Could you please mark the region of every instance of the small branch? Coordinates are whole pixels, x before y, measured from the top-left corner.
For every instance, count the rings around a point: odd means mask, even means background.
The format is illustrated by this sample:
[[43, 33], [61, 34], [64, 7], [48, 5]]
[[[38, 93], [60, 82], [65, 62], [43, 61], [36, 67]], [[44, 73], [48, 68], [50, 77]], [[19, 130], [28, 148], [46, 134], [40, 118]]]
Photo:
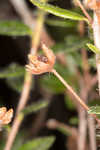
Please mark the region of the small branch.
[[12, 4], [16, 11], [20, 16], [25, 24], [26, 24], [31, 28], [33, 29], [35, 25], [36, 22], [34, 18], [33, 18], [31, 13], [25, 2], [25, 0], [20, 0], [22, 1], [18, 0], [10, 0], [11, 4]]
[[11, 130], [8, 136], [7, 143], [6, 141], [5, 149], [3, 150], [10, 150], [12, 146], [13, 142], [15, 138], [19, 128], [22, 121], [23, 120], [19, 119], [19, 114], [20, 112], [24, 107], [28, 99], [29, 94], [31, 85], [32, 77], [32, 75], [31, 74], [26, 72], [24, 83], [23, 89], [21, 95], [17, 109], [17, 113], [14, 120]]
[[[12, 4], [16, 11], [22, 19], [24, 23], [28, 25], [32, 30], [32, 32], [37, 25], [37, 21], [33, 16], [30, 10], [27, 6], [25, 0], [10, 0], [11, 4]], [[46, 30], [43, 26], [42, 31], [42, 32], [41, 36], [42, 34], [41, 39], [43, 43], [44, 41], [46, 45], [52, 46], [54, 43], [54, 42], [51, 38], [46, 31]]]
[[96, 150], [96, 141], [95, 128], [95, 124], [94, 119], [90, 116], [88, 116], [88, 123], [89, 131], [90, 145], [90, 149], [92, 150]]
[[[8, 136], [7, 143], [6, 141], [5, 149], [3, 150], [11, 150], [11, 148], [17, 133], [21, 124], [22, 120], [19, 119], [19, 115], [21, 111], [25, 106], [27, 102], [31, 86], [32, 78], [32, 73], [31, 75], [28, 71], [27, 73], [26, 71], [24, 84], [21, 96], [19, 102], [17, 109], [17, 111], [12, 127], [11, 131]], [[39, 14], [38, 23], [36, 27], [35, 28], [35, 33], [33, 38], [32, 36], [32, 48], [30, 52], [32, 54], [37, 52], [38, 44], [39, 46], [40, 39], [42, 28], [44, 22], [44, 13], [42, 14], [43, 13]], [[20, 2], [19, 0], [19, 6], [20, 4], [21, 0]], [[23, 3], [22, 3], [23, 5], [25, 4]], [[25, 5], [24, 7], [26, 8]], [[26, 11], [27, 13], [27, 8]], [[43, 21], [41, 21], [42, 19]]]
[[77, 142], [78, 146], [78, 150], [84, 150], [86, 147], [86, 135], [87, 131], [86, 133], [87, 127], [86, 113], [85, 110], [81, 107], [79, 107], [79, 112], [78, 110], [79, 114], [78, 112], [79, 118], [79, 123], [78, 127], [79, 125], [78, 129], [78, 133], [79, 131], [78, 136], [78, 141]]
[[[88, 62], [87, 51], [84, 49], [82, 49], [82, 56], [83, 68], [82, 66], [83, 70], [83, 80], [85, 80], [81, 83], [80, 84], [80, 95], [82, 98], [83, 100], [84, 98], [84, 102], [87, 102], [88, 98], [89, 91], [92, 89], [95, 82], [93, 80], [92, 82], [92, 77], [89, 72], [90, 68]], [[87, 134], [86, 135], [87, 131], [87, 124], [89, 128], [89, 134], [91, 134], [91, 127], [94, 131], [94, 129], [92, 125], [92, 121], [90, 124], [89, 122], [87, 123], [86, 113], [83, 109], [79, 107], [79, 131], [80, 135], [79, 133], [78, 148], [79, 150], [83, 150], [85, 149]], [[92, 136], [94, 137], [90, 137], [89, 140], [91, 144], [91, 147], [94, 148], [94, 144], [96, 141], [94, 133]], [[91, 141], [94, 139], [94, 142]]]
[[80, 0], [76, 0], [76, 1], [83, 12], [84, 14], [87, 18], [90, 24], [92, 24], [92, 22], [93, 22], [91, 17], [90, 17], [88, 13], [81, 3]]
[[[94, 13], [94, 18], [93, 27], [94, 39], [95, 45], [100, 51], [100, 25], [98, 19], [98, 18], [95, 12]], [[97, 68], [98, 80], [99, 96], [100, 94], [100, 54], [96, 54], [96, 64]]]
[[70, 135], [77, 137], [78, 136], [78, 132], [76, 128], [72, 127], [69, 126], [54, 119], [49, 119], [46, 124], [46, 126], [50, 129], [64, 129], [66, 132], [67, 134], [69, 131]]
[[[53, 70], [51, 72], [59, 79], [70, 92], [76, 99], [76, 100], [87, 112], [89, 109], [89, 108], [84, 102], [75, 92], [69, 84], [61, 77], [55, 69], [51, 69]], [[95, 118], [95, 119], [98, 123], [100, 127], [100, 121], [95, 114], [90, 114], [91, 116]]]
[[44, 12], [40, 10], [39, 9], [37, 21], [36, 25], [35, 30], [33, 33], [32, 38], [33, 39], [32, 42], [31, 54], [35, 55], [37, 52], [40, 41], [41, 36], [39, 36], [43, 34], [41, 34], [42, 32], [42, 30], [44, 22], [45, 16], [45, 12]]
[[32, 125], [30, 126], [32, 126], [30, 130], [30, 136], [32, 137], [36, 137], [38, 133], [43, 125], [46, 118], [47, 112], [48, 112], [48, 108], [49, 107], [42, 109], [44, 110], [40, 110], [40, 111], [36, 116], [36, 118], [34, 122], [32, 122]]
[[83, 101], [74, 91], [70, 85], [68, 85], [68, 83], [57, 73], [55, 69], [54, 70], [53, 68], [52, 73], [54, 73], [54, 74], [65, 86], [70, 92], [71, 92], [72, 96], [73, 94], [79, 104], [87, 111], [89, 110], [89, 108]]
[[[86, 135], [87, 131], [86, 133], [87, 129], [87, 125], [86, 112], [81, 106], [78, 106], [78, 111], [79, 123], [78, 128], [79, 132], [78, 141], [78, 150], [84, 150], [86, 147]], [[85, 84], [87, 87], [86, 81], [80, 80], [80, 96], [84, 101], [84, 103], [86, 103], [88, 96], [88, 91], [86, 87], [85, 88]], [[84, 80], [85, 77], [85, 72], [83, 78]], [[85, 67], [83, 70], [84, 72]]]

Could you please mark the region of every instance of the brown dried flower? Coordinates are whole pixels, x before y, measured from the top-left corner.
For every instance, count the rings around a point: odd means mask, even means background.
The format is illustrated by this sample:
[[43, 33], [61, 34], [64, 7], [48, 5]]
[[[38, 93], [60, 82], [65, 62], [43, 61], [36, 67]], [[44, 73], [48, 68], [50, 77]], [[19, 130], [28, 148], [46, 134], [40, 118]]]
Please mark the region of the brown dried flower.
[[1, 107], [0, 110], [0, 127], [2, 127], [2, 126], [10, 123], [13, 116], [13, 109], [10, 109], [7, 111], [6, 107]]
[[30, 54], [28, 55], [29, 61], [29, 65], [26, 65], [26, 67], [27, 71], [31, 72], [33, 74], [41, 74], [47, 72], [51, 72], [55, 63], [55, 56], [53, 52], [51, 52], [53, 51], [49, 49], [43, 44], [42, 43], [42, 48], [45, 55], [45, 56], [32, 55]]

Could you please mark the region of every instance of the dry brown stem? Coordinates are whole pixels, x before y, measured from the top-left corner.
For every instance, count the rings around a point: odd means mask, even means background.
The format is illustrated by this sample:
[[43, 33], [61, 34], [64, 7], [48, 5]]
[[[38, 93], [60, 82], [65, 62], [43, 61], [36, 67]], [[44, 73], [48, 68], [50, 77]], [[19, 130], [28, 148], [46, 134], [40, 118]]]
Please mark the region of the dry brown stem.
[[[84, 102], [76, 93], [68, 83], [63, 79], [55, 69], [51, 69], [53, 70], [51, 72], [60, 80], [69, 91], [75, 98], [79, 105], [80, 104], [84, 109], [84, 110], [88, 111], [89, 109], [89, 108]], [[96, 115], [94, 114], [89, 114], [94, 118], [95, 118], [95, 119], [98, 123], [100, 127], [100, 121]]]
[[[80, 81], [80, 96], [84, 101], [84, 103], [86, 103], [88, 99], [89, 91], [91, 90], [95, 83], [94, 80], [92, 80], [92, 76], [91, 76], [89, 71], [90, 69], [90, 65], [89, 67], [88, 60], [87, 51], [85, 49], [81, 49], [82, 59], [82, 64], [83, 76]], [[85, 149], [87, 134], [86, 135], [87, 131], [87, 118], [85, 110], [80, 106], [78, 106], [78, 110], [79, 122], [79, 130], [78, 145], [78, 150], [83, 150]], [[85, 32], [85, 25], [83, 21], [80, 21], [78, 26], [78, 30], [81, 37], [83, 37]], [[95, 148], [94, 145], [92, 146], [92, 140], [93, 140], [97, 141], [96, 140], [94, 136], [94, 134], [93, 134], [90, 139], [91, 147], [93, 147], [94, 149], [94, 150], [96, 149], [96, 145]], [[91, 123], [89, 126], [89, 128], [93, 128], [94, 131], [94, 129], [92, 125]], [[80, 6], [82, 6], [81, 3]], [[89, 132], [90, 134], [90, 129]], [[94, 81], [92, 82], [90, 81]], [[80, 4], [80, 1], [79, 2]]]
[[66, 130], [66, 132], [68, 132], [72, 135], [76, 137], [77, 135], [78, 137], [77, 130], [77, 129], [73, 127], [69, 126], [54, 119], [49, 119], [46, 124], [47, 127], [51, 129], [57, 129], [62, 128]]
[[[26, 72], [24, 84], [23, 88], [19, 102], [17, 109], [17, 112], [13, 123], [12, 128], [8, 136], [7, 142], [5, 146], [5, 149], [3, 150], [10, 150], [12, 146], [12, 145], [17, 133], [22, 121], [22, 119], [19, 119], [19, 115], [21, 111], [25, 106], [27, 102], [30, 90], [32, 79], [32, 74], [31, 74], [28, 72]], [[14, 1], [11, 0], [12, 3], [16, 9], [23, 19], [25, 23], [26, 23], [32, 28], [33, 28], [32, 25], [33, 21], [31, 20], [33, 19], [30, 14], [29, 11], [26, 6], [24, 2], [25, 1], [18, 1], [14, 0]], [[36, 30], [34, 38], [32, 38], [32, 44], [31, 55], [32, 53], [36, 53], [37, 49], [39, 44], [40, 38], [43, 22], [39, 21], [38, 24], [40, 25], [35, 26], [35, 32]], [[45, 15], [41, 16], [44, 17], [44, 16]], [[39, 29], [39, 34], [38, 32]], [[28, 17], [30, 18], [27, 18]], [[30, 22], [27, 22], [28, 21]], [[34, 52], [33, 51], [34, 49]]]
[[[94, 13], [94, 18], [93, 27], [94, 39], [95, 45], [100, 51], [100, 25], [98, 19], [98, 18], [95, 12]], [[96, 64], [97, 68], [98, 82], [99, 94], [100, 96], [100, 54], [96, 54]]]
[[28, 99], [29, 94], [30, 90], [31, 83], [32, 79], [32, 75], [30, 73], [26, 73], [25, 78], [23, 89], [21, 95], [17, 109], [17, 113], [14, 120], [11, 130], [8, 136], [7, 142], [5, 146], [5, 150], [10, 150], [12, 146], [13, 142], [15, 138], [19, 128], [22, 121], [22, 120], [19, 119], [19, 116], [18, 116], [20, 112], [24, 107]]
[[76, 0], [76, 1], [83, 12], [84, 14], [87, 18], [90, 24], [92, 24], [92, 19], [89, 15], [85, 8], [84, 7], [81, 3], [80, 0]]
[[69, 133], [69, 134], [66, 145], [69, 150], [73, 150], [75, 148], [77, 150], [77, 144], [78, 136], [78, 132], [77, 128], [76, 128], [66, 125], [65, 124], [58, 121], [54, 119], [49, 119], [51, 120], [48, 120], [46, 124], [49, 129], [59, 129], [57, 130], [63, 129], [67, 132], [65, 133]]
[[87, 111], [89, 110], [89, 108], [83, 101], [74, 91], [70, 85], [68, 85], [68, 83], [57, 73], [55, 69], [54, 70], [53, 68], [52, 73], [54, 73], [54, 74], [65, 86], [70, 92], [71, 92], [72, 96], [73, 94], [79, 104]]
[[95, 129], [95, 125], [94, 118], [93, 118], [90, 116], [88, 116], [88, 121], [89, 133], [90, 145], [90, 149], [92, 150], [96, 150], [96, 140]]
[[[37, 18], [36, 20], [33, 16], [33, 12], [32, 14], [30, 10], [27, 6], [25, 0], [10, 0], [11, 4], [12, 4], [16, 11], [22, 19], [24, 23], [28, 25], [32, 30], [33, 32], [34, 28], [36, 28], [37, 24]], [[42, 28], [42, 34], [41, 35], [43, 36], [40, 37], [42, 42], [45, 42], [46, 45], [52, 46], [54, 43], [54, 42], [48, 34], [45, 28], [43, 26]]]

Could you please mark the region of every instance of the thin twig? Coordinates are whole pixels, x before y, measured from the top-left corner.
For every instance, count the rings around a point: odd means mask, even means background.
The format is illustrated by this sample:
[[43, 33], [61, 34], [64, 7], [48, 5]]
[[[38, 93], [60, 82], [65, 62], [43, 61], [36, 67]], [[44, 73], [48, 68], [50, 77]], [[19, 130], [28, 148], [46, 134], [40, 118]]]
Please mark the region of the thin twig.
[[[21, 96], [19, 102], [17, 109], [17, 111], [12, 127], [11, 131], [8, 136], [7, 142], [4, 150], [10, 150], [12, 146], [12, 145], [17, 133], [22, 121], [22, 120], [19, 119], [19, 115], [21, 111], [25, 106], [27, 102], [30, 90], [32, 80], [32, 76], [31, 74], [26, 72], [24, 84]], [[41, 31], [42, 29], [43, 21], [41, 22], [40, 20], [39, 22], [40, 16], [37, 23], [42, 25], [37, 25], [36, 27], [36, 31], [34, 37], [33, 39], [32, 37], [32, 48], [30, 52], [32, 53], [30, 54], [35, 53], [36, 53], [39, 43], [40, 39]], [[43, 15], [41, 17], [44, 17], [44, 13]], [[38, 32], [39, 29], [39, 34]], [[40, 13], [39, 15], [41, 15]]]
[[96, 140], [95, 129], [95, 125], [94, 118], [93, 118], [90, 116], [88, 116], [88, 123], [89, 131], [90, 145], [90, 149], [92, 150], [96, 150]]
[[78, 150], [84, 150], [86, 147], [86, 135], [87, 131], [86, 133], [87, 129], [87, 125], [86, 114], [85, 110], [81, 107], [80, 106], [78, 111], [79, 113], [78, 112], [79, 117], [78, 115], [79, 119], [79, 123], [78, 127], [79, 125], [78, 130], [78, 141], [77, 142], [78, 146]]
[[[84, 77], [83, 75], [84, 80], [83, 87], [84, 85], [82, 92], [82, 96], [81, 94], [82, 99], [86, 100], [84, 101], [87, 102], [88, 98], [89, 92], [93, 87], [95, 82], [93, 82], [95, 81], [91, 82], [92, 76], [91, 76], [89, 71], [90, 69], [88, 62], [87, 51], [84, 49], [82, 49], [82, 56], [83, 60], [82, 58], [83, 62], [83, 69]], [[97, 142], [96, 141], [95, 134], [91, 134], [93, 133], [95, 128], [94, 129], [93, 122], [93, 117], [91, 117], [91, 121], [87, 123], [89, 129], [89, 133], [90, 137], [89, 135], [89, 141], [92, 148], [91, 150], [96, 150], [96, 144], [93, 144]], [[87, 122], [86, 115], [86, 114], [84, 111], [85, 115], [85, 120], [83, 121]], [[87, 132], [85, 134], [85, 138], [86, 136], [86, 134], [88, 132], [84, 131]], [[84, 126], [84, 124], [80, 125], [83, 126]], [[88, 119], [90, 116], [88, 117], [87, 115]], [[80, 111], [82, 112], [81, 109]], [[93, 130], [92, 132], [90, 131]], [[81, 116], [80, 118], [82, 118]], [[86, 137], [85, 139], [86, 141]], [[80, 143], [79, 145], [81, 145]]]
[[76, 0], [76, 1], [83, 12], [84, 14], [87, 18], [90, 24], [92, 24], [92, 19], [86, 10], [81, 3], [80, 0]]
[[33, 18], [31, 13], [24, 0], [19, 1], [21, 0], [10, 0], [11, 4], [12, 4], [16, 11], [20, 16], [25, 24], [26, 24], [31, 28], [33, 29], [35, 25], [36, 22], [34, 18]]
[[[88, 63], [87, 51], [86, 50], [82, 48], [81, 50], [82, 56], [82, 62], [83, 78], [79, 81], [81, 81], [80, 84], [80, 96], [84, 101], [86, 103], [88, 99], [88, 95], [90, 90], [91, 90], [94, 85], [94, 80], [92, 83], [91, 81], [92, 77], [89, 71], [90, 69], [90, 67]], [[86, 135], [87, 131], [87, 127], [88, 123], [87, 122], [87, 118], [85, 110], [80, 106], [78, 108], [79, 123], [78, 127], [79, 129], [78, 144], [78, 150], [83, 150], [87, 147], [85, 147], [86, 143], [87, 133]], [[83, 25], [85, 25], [83, 21], [79, 22], [78, 30], [81, 37], [83, 37], [85, 32], [85, 28], [84, 28], [85, 26]], [[92, 140], [95, 140], [96, 141], [95, 137], [93, 134], [90, 139], [91, 147], [95, 148], [93, 149], [95, 150], [96, 148], [96, 146], [92, 145]], [[94, 127], [92, 125], [91, 123], [89, 126], [89, 134], [90, 132], [90, 128]], [[93, 129], [94, 131], [94, 128]]]
[[[11, 4], [12, 4], [16, 11], [19, 15], [25, 24], [27, 24], [32, 30], [33, 31], [37, 25], [37, 21], [33, 16], [33, 15], [30, 10], [27, 6], [25, 0], [10, 0]], [[46, 45], [52, 46], [54, 43], [54, 42], [51, 38], [46, 31], [47, 30], [43, 27], [42, 29], [42, 33], [41, 40], [43, 43], [44, 41]]]
[[67, 134], [69, 132], [71, 135], [76, 137], [77, 135], [78, 137], [78, 133], [77, 128], [75, 128], [60, 122], [54, 119], [49, 119], [46, 124], [46, 126], [50, 129], [64, 129], [66, 132]]
[[37, 52], [40, 41], [40, 37], [42, 37], [40, 35], [42, 34], [42, 30], [44, 22], [45, 16], [45, 12], [44, 12], [40, 10], [39, 9], [38, 16], [38, 17], [35, 30], [33, 33], [32, 38], [33, 39], [32, 42], [31, 54], [34, 54], [34, 56]]
[[83, 108], [87, 111], [89, 110], [89, 108], [83, 101], [74, 91], [70, 85], [68, 85], [68, 83], [58, 74], [59, 73], [55, 71], [57, 70], [53, 69], [52, 72], [53, 72], [56, 77], [57, 75], [57, 77], [65, 86], [65, 87], [71, 92], [72, 96], [73, 94], [79, 104], [82, 104], [80, 105], [84, 107]]
[[8, 136], [7, 143], [6, 141], [5, 149], [3, 150], [10, 150], [12, 146], [14, 140], [16, 136], [18, 130], [22, 121], [21, 118], [20, 120], [18, 115], [20, 112], [24, 107], [28, 99], [29, 94], [32, 80], [32, 75], [31, 74], [26, 72], [24, 83], [23, 89], [21, 95], [17, 109], [17, 113], [14, 120], [11, 130]]
[[[93, 29], [94, 37], [94, 41], [96, 46], [100, 51], [100, 25], [98, 19], [98, 18], [95, 12], [94, 11], [94, 16]], [[97, 68], [98, 80], [99, 96], [100, 94], [100, 54], [96, 54], [96, 64]]]
[[[51, 69], [53, 70], [51, 72], [59, 79], [70, 92], [76, 99], [77, 102], [87, 111], [89, 111], [89, 108], [84, 102], [76, 93], [68, 83], [63, 79], [55, 69]], [[94, 117], [97, 122], [98, 122], [98, 123], [100, 127], [100, 121], [96, 115], [94, 114], [89, 114], [93, 117]]]
[[[86, 145], [86, 135], [87, 131], [86, 133], [87, 129], [87, 125], [86, 112], [80, 105], [78, 108], [79, 125], [78, 126], [79, 133], [78, 140], [78, 150], [84, 150]], [[88, 95], [88, 92], [86, 86], [85, 88], [85, 83], [84, 82], [86, 81], [80, 80], [80, 96], [84, 101], [84, 103], [86, 103]], [[83, 78], [84, 80], [84, 75]]]

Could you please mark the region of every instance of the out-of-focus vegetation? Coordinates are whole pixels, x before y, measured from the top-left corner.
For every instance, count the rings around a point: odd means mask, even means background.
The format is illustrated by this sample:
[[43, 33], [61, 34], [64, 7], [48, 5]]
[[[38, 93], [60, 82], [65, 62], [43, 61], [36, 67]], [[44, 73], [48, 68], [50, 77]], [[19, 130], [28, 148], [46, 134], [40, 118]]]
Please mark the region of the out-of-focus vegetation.
[[[81, 96], [81, 86], [83, 86], [84, 78], [84, 68], [88, 69], [86, 65], [90, 66], [89, 67], [89, 73], [93, 78], [96, 74], [96, 67], [94, 53], [98, 53], [98, 49], [93, 45], [92, 31], [87, 29], [90, 28], [89, 23], [86, 17], [84, 16], [79, 8], [73, 8], [75, 7], [72, 3], [71, 6], [74, 7], [68, 10], [61, 8], [56, 7], [53, 5], [41, 2], [40, 0], [31, 0], [32, 3], [47, 13], [45, 19], [45, 26], [52, 39], [56, 42], [51, 48], [56, 56], [56, 63], [54, 67], [57, 71], [75, 90]], [[79, 120], [77, 113], [78, 113], [77, 104], [73, 102], [73, 96], [68, 93], [65, 88], [62, 84], [54, 75], [50, 73], [46, 73], [46, 74], [33, 77], [33, 80], [31, 88], [31, 93], [29, 97], [29, 104], [19, 115], [22, 119], [26, 118], [22, 126], [22, 130], [18, 131], [18, 133], [11, 150], [46, 150], [50, 148], [55, 142], [57, 138], [55, 133], [51, 135], [50, 131], [52, 130], [52, 127], [45, 137], [35, 137], [31, 135], [31, 131], [34, 131], [34, 129], [31, 129], [37, 121], [39, 117], [37, 114], [34, 122], [32, 118], [34, 113], [40, 114], [47, 109], [48, 111], [45, 112], [45, 116], [41, 116], [44, 120], [43, 124], [39, 127], [41, 130], [40, 135], [43, 135], [42, 132], [45, 132], [43, 128], [46, 126], [47, 119], [50, 119], [49, 113], [53, 119], [52, 111], [54, 115], [57, 110], [58, 105], [58, 101], [63, 101], [64, 99], [63, 108], [65, 109], [64, 118], [66, 113], [66, 119], [63, 121], [63, 119], [58, 119], [60, 120], [65, 123], [71, 127], [75, 127], [75, 132], [78, 126]], [[6, 68], [1, 66], [0, 71], [0, 79], [7, 87], [9, 89], [14, 93], [21, 94], [23, 88], [25, 72], [25, 66], [13, 60], [10, 64], [6, 64]], [[34, 27], [33, 30], [19, 20], [0, 20], [0, 36], [7, 36], [12, 39], [20, 37], [28, 36], [30, 40], [36, 35], [33, 34], [34, 30]], [[87, 113], [100, 114], [99, 106], [94, 105], [100, 105], [99, 98], [97, 94], [97, 88], [95, 84], [88, 94], [88, 98], [86, 101], [88, 105], [94, 107], [90, 107], [90, 111]], [[1, 132], [0, 136], [0, 150], [4, 149], [6, 138], [8, 134], [11, 130], [11, 125], [5, 127]], [[54, 129], [58, 131], [59, 134], [64, 134], [64, 138], [71, 138], [72, 134], [71, 130], [65, 129], [62, 125], [59, 127], [54, 127]], [[88, 24], [84, 24], [83, 31], [84, 29], [84, 34], [81, 36], [79, 24], [84, 21]], [[57, 95], [56, 107], [52, 108], [52, 104]], [[34, 96], [38, 97], [39, 101], [37, 100], [33, 103], [30, 102], [34, 99]], [[67, 139], [67, 144], [64, 148], [71, 150]], [[88, 57], [83, 59], [83, 49]], [[4, 105], [2, 96], [0, 105]], [[8, 56], [12, 54], [9, 50]], [[35, 14], [39, 10], [35, 9]], [[20, 41], [20, 44], [24, 45], [25, 44]], [[14, 99], [12, 105], [16, 108], [14, 105]], [[28, 50], [24, 49], [27, 53], [28, 53]], [[38, 96], [34, 95], [38, 92]], [[25, 116], [29, 114], [29, 118]], [[48, 13], [53, 14], [48, 16]], [[84, 61], [86, 58], [87, 64]], [[59, 118], [59, 113], [56, 119]], [[25, 58], [25, 64], [27, 61]], [[8, 44], [9, 48], [11, 46]], [[61, 95], [61, 100], [59, 95]], [[29, 3], [32, 7], [31, 3]], [[17, 98], [13, 96], [13, 98]], [[31, 10], [34, 11], [34, 9]], [[2, 48], [1, 51], [2, 54]], [[6, 50], [5, 53], [6, 56]]]

